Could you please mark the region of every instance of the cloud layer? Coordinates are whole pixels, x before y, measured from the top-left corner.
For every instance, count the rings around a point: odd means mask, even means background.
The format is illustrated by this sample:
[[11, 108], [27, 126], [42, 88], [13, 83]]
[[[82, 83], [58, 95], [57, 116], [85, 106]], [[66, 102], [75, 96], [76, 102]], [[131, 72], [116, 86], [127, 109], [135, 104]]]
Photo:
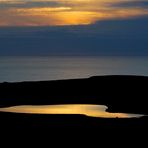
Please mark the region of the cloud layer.
[[0, 0], [0, 55], [148, 55], [148, 26], [148, 0], [78, 0], [11, 0]]
[[71, 25], [84, 25], [92, 24], [98, 21], [114, 19], [125, 19], [139, 16], [148, 15], [147, 2], [147, 0], [143, 1], [137, 0], [119, 0], [121, 1], [113, 0], [41, 0], [0, 0], [0, 26], [48, 26]]
[[110, 20], [100, 21], [92, 25], [78, 26], [44, 27], [22, 27], [0, 28], [0, 55], [148, 55], [148, 42], [147, 44], [148, 38], [148, 17], [140, 17], [140, 18], [121, 20]]

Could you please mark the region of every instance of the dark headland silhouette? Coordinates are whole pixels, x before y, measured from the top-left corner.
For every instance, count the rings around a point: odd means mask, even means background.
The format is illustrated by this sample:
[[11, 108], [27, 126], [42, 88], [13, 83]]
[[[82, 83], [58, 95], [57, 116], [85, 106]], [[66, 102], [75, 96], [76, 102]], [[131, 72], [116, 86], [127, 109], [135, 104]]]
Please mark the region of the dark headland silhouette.
[[[148, 113], [147, 101], [148, 95], [147, 89], [148, 81], [148, 77], [140, 76], [95, 76], [90, 78], [78, 79], [49, 81], [29, 82], [25, 82], [11, 83], [5, 82], [0, 84], [0, 107], [6, 107], [20, 105], [40, 105], [63, 104], [93, 104], [104, 105], [108, 106], [108, 112], [117, 112], [130, 113], [143, 114], [147, 115]], [[36, 129], [53, 129], [53, 127], [60, 128], [62, 127], [70, 129], [74, 128], [81, 129], [85, 128], [98, 130], [111, 129], [115, 130], [119, 129], [123, 131], [126, 129], [131, 130], [135, 130], [146, 131], [148, 123], [148, 119], [147, 116], [141, 118], [121, 119], [117, 118], [113, 119], [108, 119], [88, 117], [83, 115], [40, 115], [26, 114], [12, 113], [0, 112], [0, 120], [1, 118], [0, 127], [2, 129], [31, 129], [29, 130]]]
[[115, 112], [133, 113], [148, 114], [147, 100], [148, 96], [147, 88], [148, 82], [148, 77], [140, 76], [97, 76], [84, 79], [58, 80], [54, 81], [26, 82], [10, 83], [5, 82], [0, 84], [0, 107], [4, 107], [18, 105], [41, 105], [62, 104], [93, 104], [106, 105], [109, 107], [108, 111]]

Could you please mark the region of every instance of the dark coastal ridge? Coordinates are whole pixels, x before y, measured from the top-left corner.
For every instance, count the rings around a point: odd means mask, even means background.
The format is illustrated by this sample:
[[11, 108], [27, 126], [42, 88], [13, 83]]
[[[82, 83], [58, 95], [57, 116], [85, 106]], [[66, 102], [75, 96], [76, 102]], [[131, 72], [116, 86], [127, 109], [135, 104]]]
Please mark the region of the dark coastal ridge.
[[[29, 82], [10, 83], [6, 82], [0, 84], [0, 106], [5, 107], [17, 105], [39, 105], [62, 104], [94, 104], [105, 105], [109, 107], [108, 111], [112, 112], [135, 113], [148, 115], [147, 101], [148, 95], [147, 91], [148, 77], [140, 76], [96, 76], [91, 78], [81, 79], [65, 80], [51, 81]], [[145, 138], [145, 134], [147, 134], [148, 128], [148, 117], [146, 116], [139, 118], [102, 118], [90, 117], [83, 115], [57, 115], [34, 114], [16, 113], [0, 112], [0, 127], [1, 135], [5, 134], [7, 139], [12, 139], [12, 135], [14, 133], [13, 137], [16, 139], [21, 136], [25, 137], [25, 141], [28, 136], [30, 136], [32, 142], [32, 137], [38, 137], [40, 142], [42, 138], [43, 139], [47, 138], [49, 144], [49, 137], [61, 139], [62, 135], [67, 133], [66, 137], [74, 137], [74, 142], [78, 136], [82, 135], [81, 140], [86, 136], [87, 137], [95, 139], [102, 138], [103, 134], [105, 139], [115, 139], [120, 138], [121, 141], [129, 138], [131, 142], [131, 138], [137, 140]], [[75, 137], [74, 135], [78, 135]], [[27, 137], [25, 135], [26, 133]]]
[[19, 105], [42, 105], [65, 104], [93, 104], [104, 105], [108, 106], [108, 111], [113, 112], [135, 113], [140, 114], [148, 114], [147, 100], [148, 96], [147, 88], [148, 84], [148, 77], [140, 76], [95, 76], [90, 78], [78, 79], [49, 81], [29, 82], [25, 82], [11, 83], [5, 82], [0, 84], [0, 107], [5, 107]]

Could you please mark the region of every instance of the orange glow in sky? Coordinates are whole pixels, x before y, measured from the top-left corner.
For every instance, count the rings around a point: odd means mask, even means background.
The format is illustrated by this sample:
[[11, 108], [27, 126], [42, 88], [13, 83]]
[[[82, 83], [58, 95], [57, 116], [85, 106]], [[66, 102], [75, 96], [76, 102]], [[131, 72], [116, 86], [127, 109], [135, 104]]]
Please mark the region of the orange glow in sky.
[[134, 6], [127, 7], [120, 5], [121, 4], [119, 3], [139, 1], [137, 0], [0, 0], [0, 26], [48, 26], [69, 25], [77, 25], [92, 24], [98, 21], [112, 19], [122, 19], [126, 18], [139, 16], [144, 15], [148, 15], [148, 9], [132, 5]]

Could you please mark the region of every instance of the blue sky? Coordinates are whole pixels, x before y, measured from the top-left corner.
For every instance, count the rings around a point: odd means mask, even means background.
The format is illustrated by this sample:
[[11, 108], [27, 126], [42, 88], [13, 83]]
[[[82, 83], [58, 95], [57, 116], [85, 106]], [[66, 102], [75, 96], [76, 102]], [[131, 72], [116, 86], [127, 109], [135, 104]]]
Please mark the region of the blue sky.
[[148, 0], [41, 0], [0, 0], [0, 55], [148, 55]]

